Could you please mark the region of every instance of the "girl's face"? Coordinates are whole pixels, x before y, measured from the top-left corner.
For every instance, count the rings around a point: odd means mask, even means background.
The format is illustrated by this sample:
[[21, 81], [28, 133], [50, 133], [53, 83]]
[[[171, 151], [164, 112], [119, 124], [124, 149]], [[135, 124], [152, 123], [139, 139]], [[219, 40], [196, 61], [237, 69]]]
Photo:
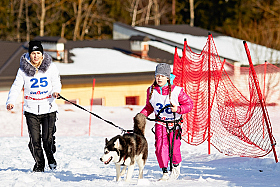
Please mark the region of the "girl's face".
[[168, 78], [165, 76], [161, 75], [157, 75], [156, 78], [156, 82], [160, 87], [164, 86], [167, 82]]
[[41, 62], [43, 58], [43, 56], [41, 52], [39, 51], [34, 51], [32, 52], [31, 52], [30, 56], [30, 60], [33, 65], [38, 66]]

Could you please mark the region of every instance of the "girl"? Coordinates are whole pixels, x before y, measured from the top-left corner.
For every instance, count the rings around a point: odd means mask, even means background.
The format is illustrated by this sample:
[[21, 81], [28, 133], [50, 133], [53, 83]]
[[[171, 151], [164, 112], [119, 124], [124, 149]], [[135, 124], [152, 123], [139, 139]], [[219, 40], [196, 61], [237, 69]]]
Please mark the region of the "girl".
[[[155, 80], [152, 86], [147, 89], [147, 96], [146, 105], [140, 113], [142, 113], [146, 116], [149, 116], [153, 111], [157, 115], [161, 109], [165, 107], [166, 105], [171, 104], [171, 107], [165, 109], [161, 112], [159, 116], [160, 120], [167, 120], [169, 121], [174, 120], [174, 115], [176, 119], [180, 119], [181, 115], [192, 111], [193, 103], [189, 96], [184, 92], [183, 88], [173, 85], [173, 81], [175, 77], [171, 72], [171, 69], [169, 65], [164, 63], [161, 63], [157, 65], [155, 72]], [[162, 168], [163, 174], [161, 180], [176, 179], [179, 177], [180, 171], [180, 163], [182, 160], [181, 156], [180, 147], [181, 143], [180, 138], [176, 138], [176, 137], [180, 129], [175, 129], [175, 134], [174, 141], [172, 162], [174, 167], [173, 168], [170, 177], [167, 170], [169, 159], [169, 143], [172, 142], [173, 137], [173, 133], [170, 133], [169, 139], [165, 122], [155, 121], [155, 141], [156, 155], [160, 168]], [[167, 128], [171, 129], [174, 124], [169, 123]]]

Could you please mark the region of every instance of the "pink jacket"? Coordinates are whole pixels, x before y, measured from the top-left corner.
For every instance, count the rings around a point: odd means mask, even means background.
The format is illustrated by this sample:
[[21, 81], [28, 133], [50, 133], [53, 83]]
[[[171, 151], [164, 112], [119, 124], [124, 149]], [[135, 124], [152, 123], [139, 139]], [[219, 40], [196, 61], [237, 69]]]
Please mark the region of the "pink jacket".
[[[193, 102], [187, 94], [182, 89], [178, 97], [178, 100], [180, 105], [176, 107], [178, 108], [177, 111], [178, 114], [183, 114], [187, 113], [191, 111], [193, 107]], [[146, 117], [150, 115], [154, 110], [152, 106], [149, 101], [150, 87], [147, 90], [147, 94], [146, 105], [141, 111], [140, 113], [143, 113]], [[161, 89], [157, 84], [154, 89], [159, 93], [163, 95], [167, 95], [169, 94], [169, 90], [168, 86], [163, 86]], [[173, 85], [171, 86], [171, 90], [172, 92], [175, 87], [175, 85]]]

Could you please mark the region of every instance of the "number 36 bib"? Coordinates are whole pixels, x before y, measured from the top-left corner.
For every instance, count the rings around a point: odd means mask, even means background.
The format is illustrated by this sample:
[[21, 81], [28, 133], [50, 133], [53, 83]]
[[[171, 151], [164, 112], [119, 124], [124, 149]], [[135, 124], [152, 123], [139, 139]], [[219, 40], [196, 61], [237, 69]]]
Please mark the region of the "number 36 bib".
[[[165, 107], [165, 106], [170, 104], [170, 102], [174, 105], [179, 106], [178, 97], [182, 88], [177, 86], [175, 86], [171, 94], [171, 102], [169, 99], [169, 95], [162, 95], [155, 90], [153, 92], [150, 102], [154, 109], [154, 113], [157, 115], [160, 110]], [[174, 115], [172, 112], [170, 107], [168, 107], [160, 113], [160, 119], [168, 121], [173, 120], [174, 120]], [[175, 113], [175, 118], [178, 119], [182, 116], [181, 115], [177, 113]]]

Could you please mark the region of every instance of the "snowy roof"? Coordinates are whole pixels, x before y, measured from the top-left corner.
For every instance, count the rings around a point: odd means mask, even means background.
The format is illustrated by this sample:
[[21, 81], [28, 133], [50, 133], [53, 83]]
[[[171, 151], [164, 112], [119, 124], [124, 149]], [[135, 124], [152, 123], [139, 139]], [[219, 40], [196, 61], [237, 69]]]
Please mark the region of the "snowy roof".
[[[151, 61], [133, 57], [112, 49], [104, 48], [99, 48], [88, 47], [84, 48], [73, 48], [68, 52], [72, 53], [71, 59], [74, 63], [65, 64], [63, 63], [56, 63], [61, 75], [74, 75], [97, 74], [137, 73], [142, 72], [150, 72], [154, 71], [157, 63]], [[245, 65], [249, 65], [242, 40], [226, 36], [215, 36], [214, 40], [219, 56], [235, 61], [240, 62]], [[156, 36], [160, 36], [166, 39], [182, 45], [187, 38], [187, 44], [192, 48], [202, 50], [206, 44], [207, 40], [207, 36], [195, 36], [188, 34], [169, 32], [151, 28], [143, 27], [134, 27], [134, 29]], [[275, 50], [247, 42], [251, 55], [253, 63], [258, 64], [264, 63], [266, 59], [270, 63], [276, 63], [280, 57], [280, 51]], [[149, 45], [164, 51], [174, 54], [175, 50], [173, 46], [157, 41], [148, 41]], [[181, 50], [177, 50], [180, 57], [182, 54]]]
[[56, 63], [61, 75], [73, 75], [94, 74], [108, 74], [125, 73], [148, 72], [155, 71], [155, 66], [156, 68], [157, 63], [127, 55], [115, 50], [102, 48], [92, 48], [88, 47], [86, 48], [75, 48], [69, 51], [75, 55], [71, 57], [74, 63], [64, 64], [66, 63]]
[[[218, 36], [213, 38], [219, 55], [219, 56], [239, 62], [242, 64], [249, 65], [248, 61], [244, 46], [243, 45], [243, 41], [239, 39], [231, 37], [225, 36]], [[187, 44], [192, 48], [202, 50], [206, 44], [207, 36], [194, 36], [189, 34], [185, 34], [172, 32], [163, 31], [151, 28], [143, 27], [133, 27], [137, 30], [154, 35], [155, 36], [160, 36], [164, 38], [175, 42], [180, 44], [184, 44], [184, 39], [187, 39]], [[276, 63], [280, 58], [280, 51], [269, 48], [259, 45], [254, 44], [249, 42], [247, 42], [251, 55], [253, 63], [256, 64], [262, 64], [266, 60], [271, 63]], [[150, 45], [174, 53], [174, 47], [167, 46], [169, 45], [164, 45], [160, 42], [150, 42]], [[172, 50], [173, 47], [173, 52]]]

